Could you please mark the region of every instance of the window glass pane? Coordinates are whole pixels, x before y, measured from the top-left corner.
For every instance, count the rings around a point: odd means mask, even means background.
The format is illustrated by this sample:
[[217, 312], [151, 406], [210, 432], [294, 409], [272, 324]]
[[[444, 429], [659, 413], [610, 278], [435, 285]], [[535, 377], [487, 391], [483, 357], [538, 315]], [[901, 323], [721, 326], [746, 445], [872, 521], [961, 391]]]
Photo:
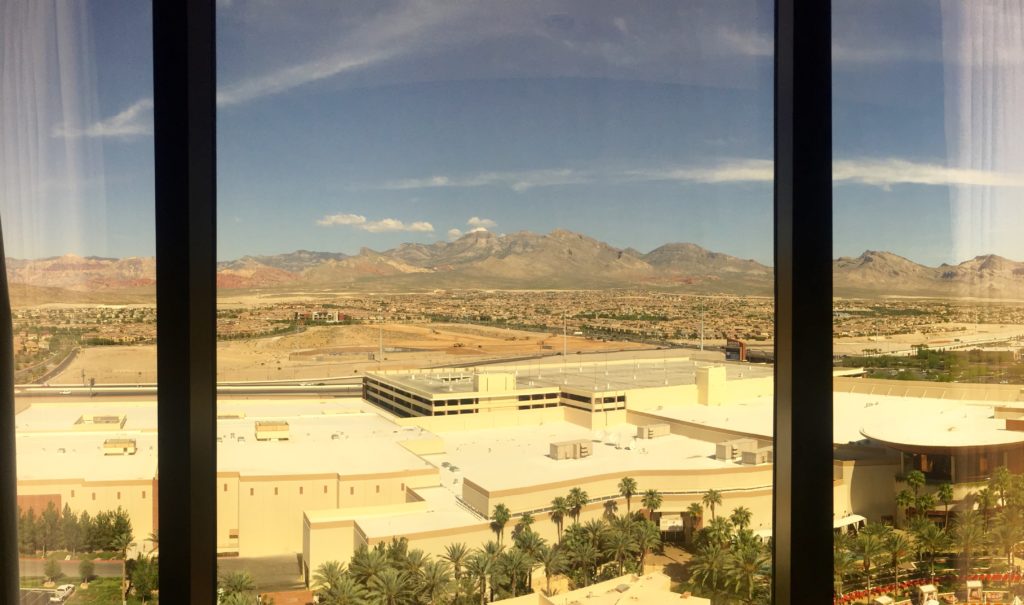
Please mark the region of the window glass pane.
[[1024, 249], [1021, 245], [1024, 108], [1024, 15], [1016, 4], [989, 2], [837, 2], [834, 7], [834, 254], [835, 566], [836, 600], [862, 603], [879, 596], [941, 602], [1016, 602], [1020, 592], [1021, 488], [1024, 484], [1024, 433], [1019, 425], [1022, 415], [1021, 310]]
[[[772, 198], [772, 4], [767, 2], [472, 2], [220, 3], [218, 14], [218, 367], [221, 390], [218, 412], [218, 543], [221, 583], [228, 592], [344, 591], [365, 600], [400, 586], [400, 593], [459, 595], [460, 602], [552, 591], [568, 597], [625, 583], [641, 603], [672, 591], [766, 603], [769, 590], [772, 484], [773, 343]], [[630, 578], [638, 570], [655, 574], [640, 583]]]
[[130, 578], [138, 600], [156, 587], [157, 499], [156, 329], [153, 188], [151, 13], [147, 2], [55, 2], [5, 3], [0, 13], [0, 207], [13, 314], [16, 396], [17, 485], [23, 602], [122, 603], [122, 578]]

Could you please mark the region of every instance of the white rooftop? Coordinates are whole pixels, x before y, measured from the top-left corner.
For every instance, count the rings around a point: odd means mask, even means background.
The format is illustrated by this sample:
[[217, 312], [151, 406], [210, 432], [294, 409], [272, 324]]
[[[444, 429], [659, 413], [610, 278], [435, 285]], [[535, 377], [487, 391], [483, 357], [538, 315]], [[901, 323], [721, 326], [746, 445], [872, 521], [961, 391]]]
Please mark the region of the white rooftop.
[[[675, 470], [732, 467], [734, 463], [714, 460], [715, 444], [671, 434], [654, 439], [637, 439], [635, 449], [618, 449], [608, 442], [629, 444], [637, 429], [631, 424], [621, 425], [605, 433], [602, 443], [594, 443], [595, 432], [567, 422], [553, 422], [542, 425], [452, 432], [442, 434], [447, 446], [447, 453], [425, 456], [436, 465], [448, 462], [458, 467], [462, 476], [490, 491], [535, 485], [539, 482], [554, 482], [586, 476], [642, 470]], [[591, 443], [593, 452], [591, 456], [579, 459], [555, 460], [549, 457], [551, 442], [582, 439]]]
[[427, 505], [426, 510], [404, 514], [397, 514], [366, 516], [357, 517], [357, 522], [367, 537], [381, 537], [400, 536], [418, 532], [461, 527], [486, 521], [459, 504], [454, 494], [445, 487], [416, 488], [416, 493], [423, 497]]

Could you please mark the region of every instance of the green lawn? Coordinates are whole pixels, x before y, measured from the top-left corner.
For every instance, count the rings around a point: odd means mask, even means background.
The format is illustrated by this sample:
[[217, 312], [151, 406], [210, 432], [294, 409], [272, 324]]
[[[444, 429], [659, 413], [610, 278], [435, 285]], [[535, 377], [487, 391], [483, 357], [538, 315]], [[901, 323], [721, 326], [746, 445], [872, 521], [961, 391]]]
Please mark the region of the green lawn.
[[[67, 605], [120, 605], [119, 578], [100, 578], [91, 582], [88, 589], [77, 588], [71, 598], [67, 601]], [[141, 604], [142, 600], [130, 595], [127, 602], [131, 605]], [[158, 600], [150, 599], [146, 602], [157, 604]]]

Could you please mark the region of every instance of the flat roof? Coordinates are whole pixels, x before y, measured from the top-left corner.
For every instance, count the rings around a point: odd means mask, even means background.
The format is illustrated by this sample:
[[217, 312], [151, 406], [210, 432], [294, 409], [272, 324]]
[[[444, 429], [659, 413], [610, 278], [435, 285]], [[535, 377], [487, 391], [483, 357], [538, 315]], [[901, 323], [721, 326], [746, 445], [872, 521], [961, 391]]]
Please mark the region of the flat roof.
[[[330, 400], [228, 400], [219, 402], [218, 411], [222, 413], [244, 412], [244, 418], [218, 420], [218, 471], [260, 476], [336, 473], [350, 475], [431, 469], [430, 465], [400, 445], [404, 440], [436, 437], [417, 427], [402, 427], [390, 421], [367, 403], [355, 398]], [[124, 403], [115, 401], [58, 404], [35, 404], [16, 416], [18, 480], [50, 479], [123, 480], [151, 479], [157, 476], [157, 416], [155, 403]], [[125, 415], [129, 418], [123, 430], [74, 431], [73, 424], [84, 413]], [[256, 421], [288, 422], [290, 440], [271, 442], [255, 440]], [[103, 445], [109, 439], [135, 439], [138, 450], [135, 455], [104, 456]]]
[[439, 467], [446, 461], [458, 467], [459, 475], [490, 491], [524, 487], [610, 473], [624, 473], [642, 470], [674, 470], [735, 468], [737, 463], [714, 460], [715, 444], [676, 435], [668, 435], [653, 439], [637, 439], [636, 449], [617, 449], [611, 442], [629, 443], [636, 434], [636, 425], [623, 424], [606, 433], [600, 443], [592, 443], [592, 454], [586, 458], [555, 460], [549, 457], [551, 443], [578, 440], [592, 441], [598, 433], [571, 423], [560, 421], [536, 426], [523, 426], [450, 432], [441, 434], [447, 446], [447, 453], [424, 456]]
[[426, 510], [400, 514], [356, 516], [355, 519], [367, 537], [375, 538], [406, 535], [419, 532], [462, 527], [486, 521], [460, 504], [453, 493], [446, 487], [439, 486], [426, 488], [418, 488], [414, 491], [426, 501]]
[[[1024, 432], [1005, 431], [1005, 421], [993, 418], [993, 402], [890, 396], [842, 392], [833, 392], [833, 440], [835, 444], [855, 443], [871, 439], [895, 446], [918, 447], [958, 447], [997, 446], [1024, 443]], [[643, 412], [668, 419], [690, 422], [724, 430], [754, 435], [766, 439], [772, 438], [774, 407], [772, 397], [761, 397], [715, 406], [706, 406], [694, 404], [667, 405]]]
[[474, 374], [502, 373], [515, 375], [516, 389], [566, 389], [590, 392], [619, 391], [634, 389], [696, 384], [697, 367], [720, 366], [725, 367], [727, 381], [773, 376], [773, 367], [738, 363], [715, 363], [696, 361], [685, 358], [643, 359], [639, 358], [607, 361], [567, 361], [562, 364], [547, 363], [543, 364], [492, 365], [464, 369], [436, 370], [425, 372], [368, 372], [369, 376], [384, 380], [405, 389], [437, 395], [468, 393], [475, 392]]

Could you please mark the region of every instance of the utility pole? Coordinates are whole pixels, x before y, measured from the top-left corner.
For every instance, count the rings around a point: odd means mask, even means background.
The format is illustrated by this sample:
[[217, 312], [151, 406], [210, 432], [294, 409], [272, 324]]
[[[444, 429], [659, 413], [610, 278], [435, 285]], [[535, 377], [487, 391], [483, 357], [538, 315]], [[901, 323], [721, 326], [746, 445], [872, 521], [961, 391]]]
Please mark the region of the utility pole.
[[705, 332], [704, 309], [704, 300], [705, 299], [701, 298], [701, 316], [700, 345], [700, 351], [704, 351], [704, 338]]
[[567, 353], [567, 321], [566, 314], [563, 310], [563, 363], [564, 365]]

